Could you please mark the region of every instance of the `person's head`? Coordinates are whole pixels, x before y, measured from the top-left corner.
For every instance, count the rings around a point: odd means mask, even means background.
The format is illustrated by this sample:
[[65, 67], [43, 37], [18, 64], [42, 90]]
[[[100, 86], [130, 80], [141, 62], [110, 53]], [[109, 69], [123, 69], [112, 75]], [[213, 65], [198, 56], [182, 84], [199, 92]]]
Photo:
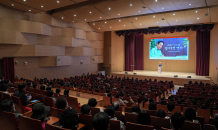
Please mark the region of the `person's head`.
[[196, 113], [194, 109], [192, 108], [187, 108], [184, 115], [185, 115], [185, 118], [190, 121], [194, 120], [196, 117]]
[[148, 112], [144, 110], [140, 112], [139, 113], [137, 119], [137, 124], [146, 125], [151, 125], [151, 118]]
[[163, 41], [159, 41], [158, 40], [157, 45], [158, 50], [161, 49], [164, 43]]
[[43, 84], [41, 87], [40, 85], [40, 90], [45, 90], [45, 86]]
[[151, 98], [149, 99], [149, 103], [154, 102], [154, 100], [155, 99]]
[[197, 101], [194, 99], [193, 98], [192, 103], [193, 105], [197, 105]]
[[202, 109], [207, 109], [206, 105], [202, 105], [201, 108]]
[[47, 97], [53, 97], [54, 93], [53, 90], [47, 90], [46, 93]]
[[179, 100], [178, 99], [177, 104], [181, 104], [181, 101]]
[[97, 113], [92, 119], [92, 124], [94, 129], [97, 130], [107, 130], [108, 129], [109, 121], [110, 120], [108, 114], [104, 112], [99, 112], [101, 113]]
[[174, 110], [175, 106], [173, 103], [168, 103], [167, 106], [168, 111], [172, 112]]
[[107, 97], [111, 97], [111, 93], [109, 93], [108, 92]]
[[33, 105], [32, 108], [32, 113], [33, 113], [30, 118], [37, 119], [43, 121], [44, 121], [45, 117], [49, 114], [50, 110], [50, 106], [46, 106], [42, 103], [37, 103]]
[[69, 89], [65, 89], [64, 91], [64, 95], [69, 96]]
[[56, 94], [57, 92], [59, 94], [61, 90], [59, 89], [61, 88], [57, 88], [56, 90]]
[[5, 91], [3, 92], [7, 91], [8, 88], [8, 84], [3, 83], [1, 86], [1, 91]]
[[138, 105], [136, 105], [132, 107], [132, 112], [139, 113], [141, 111]]
[[58, 99], [57, 97], [56, 104], [55, 105], [57, 109], [65, 109], [68, 105], [68, 103], [65, 97], [59, 97]]
[[157, 106], [156, 103], [152, 102], [149, 104], [149, 110], [157, 110]]
[[51, 87], [47, 87], [46, 90], [46, 91], [51, 90], [53, 89]]
[[79, 120], [77, 112], [73, 109], [65, 109], [62, 113], [59, 119], [59, 121], [63, 128], [74, 130], [78, 130], [77, 129], [79, 125], [77, 124], [79, 124]]
[[159, 109], [157, 113], [157, 117], [164, 118], [166, 117], [166, 114], [164, 110], [163, 109]]
[[90, 100], [89, 98], [88, 105], [91, 107], [95, 107], [97, 104], [97, 100], [95, 98], [91, 98]]
[[115, 111], [119, 109], [120, 105], [121, 104], [117, 101], [114, 101], [112, 104], [112, 105], [115, 109]]
[[27, 82], [27, 85], [28, 87], [31, 86], [32, 83], [31, 82]]
[[16, 110], [15, 111], [15, 106], [12, 100], [5, 100], [1, 102], [0, 105], [0, 110], [2, 111], [11, 112], [15, 112]]
[[174, 113], [171, 117], [171, 123], [174, 130], [178, 130], [181, 129], [181, 128], [183, 125], [185, 121], [185, 117], [179, 112], [178, 111]]
[[33, 83], [33, 88], [36, 89], [37, 87], [37, 83]]
[[106, 113], [111, 117], [109, 118], [114, 118], [115, 112], [115, 110], [113, 106], [108, 106], [105, 111], [105, 113]]
[[18, 90], [21, 91], [25, 91], [26, 87], [26, 84], [24, 83], [20, 83], [18, 86]]
[[82, 114], [86, 114], [89, 115], [91, 110], [90, 106], [86, 104], [84, 105], [82, 105], [81, 108], [81, 112]]
[[217, 130], [218, 130], [218, 114], [215, 114], [214, 117], [214, 125], [216, 129]]
[[161, 105], [166, 105], [166, 101], [164, 100], [162, 100], [161, 103]]

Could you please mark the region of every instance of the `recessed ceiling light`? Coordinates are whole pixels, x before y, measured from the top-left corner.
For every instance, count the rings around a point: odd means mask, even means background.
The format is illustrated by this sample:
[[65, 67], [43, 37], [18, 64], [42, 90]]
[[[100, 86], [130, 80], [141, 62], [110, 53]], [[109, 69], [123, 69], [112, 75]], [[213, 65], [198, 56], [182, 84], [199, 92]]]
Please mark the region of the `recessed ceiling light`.
[[199, 20], [199, 18], [196, 19]]
[[100, 18], [102, 18], [101, 16]]
[[105, 23], [107, 23], [106, 21]]
[[164, 9], [164, 7], [161, 8]]
[[155, 18], [155, 16], [152, 17]]
[[72, 22], [74, 22], [73, 20]]
[[198, 11], [195, 12], [198, 13]]
[[121, 20], [118, 21], [121, 22]]
[[178, 21], [177, 19], [176, 21]]
[[129, 5], [132, 6], [132, 4]]
[[172, 14], [175, 15], [175, 14], [176, 13]]
[[31, 12], [31, 9], [29, 9], [29, 12]]
[[41, 6], [42, 9], [44, 6]]
[[61, 18], [64, 19], [64, 17]]
[[189, 5], [191, 6], [191, 2]]
[[14, 4], [10, 4], [13, 6], [14, 6]]
[[56, 2], [59, 3], [59, 1]]
[[125, 25], [124, 24], [124, 26], [125, 26]]
[[136, 18], [135, 18], [136, 20], [138, 19]]
[[141, 26], [141, 23], [140, 24]]
[[22, 0], [25, 2], [27, 0]]
[[92, 24], [95, 25], [95, 23]]
[[110, 28], [112, 28], [111, 25]]
[[88, 13], [93, 13], [91, 11]]
[[99, 29], [100, 29], [100, 28], [99, 27]]
[[111, 8], [108, 8], [108, 10], [111, 10]]
[[158, 21], [157, 23], [159, 23]]
[[158, 0], [155, 0], [156, 3]]
[[76, 17], [76, 14], [73, 15]]
[[120, 15], [119, 13], [118, 15]]
[[86, 22], [86, 19], [85, 20]]
[[138, 12], [140, 12], [139, 10]]

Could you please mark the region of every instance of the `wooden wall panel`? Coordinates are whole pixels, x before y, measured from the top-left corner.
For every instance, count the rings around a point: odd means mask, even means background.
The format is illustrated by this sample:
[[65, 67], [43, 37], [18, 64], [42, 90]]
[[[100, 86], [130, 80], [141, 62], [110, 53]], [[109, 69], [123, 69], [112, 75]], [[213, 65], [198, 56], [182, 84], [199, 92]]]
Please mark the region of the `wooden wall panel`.
[[50, 45], [51, 41], [51, 37], [49, 36], [41, 35], [37, 35], [37, 44], [40, 45]]
[[56, 66], [63, 66], [68, 65], [72, 65], [73, 60], [72, 56], [57, 56], [56, 59], [57, 60], [56, 64], [57, 62]]
[[44, 57], [38, 57], [38, 67], [49, 67], [56, 66], [56, 56], [48, 56]]
[[97, 36], [98, 40], [103, 41], [104, 39], [104, 33], [98, 33], [98, 38]]
[[90, 59], [91, 63], [104, 63], [104, 57], [102, 56], [91, 56]]
[[[73, 65], [82, 65], [87, 64], [91, 64], [90, 57], [91, 56], [73, 56]], [[82, 64], [81, 63], [82, 60]]]
[[64, 30], [60, 27], [52, 27], [51, 30], [51, 36], [62, 36], [62, 30]]
[[101, 41], [90, 40], [90, 46], [94, 48], [104, 48], [104, 43], [105, 42]]
[[53, 17], [52, 18], [52, 24], [53, 26], [62, 27], [71, 27], [70, 23], [65, 22], [60, 20]]
[[[16, 64], [14, 63], [14, 67], [15, 69], [20, 68], [20, 69], [23, 68], [33, 68], [38, 67], [38, 57], [24, 57], [26, 58], [19, 57], [15, 57], [14, 60], [14, 62], [19, 61], [18, 62], [18, 64]], [[27, 65], [24, 64], [24, 62], [27, 62]]]
[[17, 32], [13, 31], [0, 30], [0, 44], [16, 44], [16, 33]]
[[88, 31], [87, 33], [86, 31], [86, 39], [91, 40], [98, 40], [98, 33], [94, 32], [92, 32]]
[[62, 56], [60, 55], [65, 55], [65, 47], [55, 46], [47, 46], [39, 45], [35, 45], [35, 56], [60, 56], [58, 55]]
[[74, 38], [70, 37], [58, 37], [54, 36], [54, 38], [52, 35], [51, 39], [51, 43], [49, 44], [56, 46], [66, 46], [71, 47], [72, 45], [72, 39]]
[[[25, 33], [16, 32], [16, 44], [29, 45], [36, 45], [37, 43], [37, 34], [33, 34]], [[12, 39], [14, 39], [13, 37]]]
[[97, 31], [95, 29], [91, 27], [88, 23], [70, 23], [70, 27], [72, 27], [76, 29], [80, 29], [86, 31]]
[[63, 28], [62, 36], [73, 37], [75, 37], [75, 29], [73, 28]]
[[65, 54], [67, 56], [91, 56], [95, 55], [95, 52], [93, 48], [85, 47], [66, 47], [65, 50], [66, 51]]
[[84, 39], [86, 39], [86, 32], [82, 30], [78, 29], [75, 29], [75, 38]]
[[43, 23], [48, 25], [52, 25], [52, 16], [48, 14], [40, 13], [36, 14], [29, 14], [29, 20], [35, 22]]
[[111, 32], [109, 31], [105, 32], [104, 33], [104, 43], [103, 41], [104, 45], [104, 62], [103, 66], [106, 67], [107, 67], [111, 68], [111, 64], [109, 62], [109, 57], [110, 57], [109, 53], [109, 49], [111, 46]]
[[101, 48], [95, 48], [95, 55], [98, 56], [103, 56], [104, 55], [103, 52], [104, 50]]
[[89, 40], [74, 38], [72, 38], [72, 47], [90, 47], [90, 41]]

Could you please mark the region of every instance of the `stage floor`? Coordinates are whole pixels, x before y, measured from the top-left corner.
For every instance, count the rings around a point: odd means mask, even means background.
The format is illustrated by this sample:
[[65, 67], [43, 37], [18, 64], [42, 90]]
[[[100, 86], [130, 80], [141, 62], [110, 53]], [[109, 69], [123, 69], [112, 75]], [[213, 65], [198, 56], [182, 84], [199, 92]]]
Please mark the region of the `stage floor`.
[[[158, 72], [156, 71], [137, 70], [134, 70], [134, 72], [130, 71], [114, 72], [113, 72], [110, 74], [115, 76], [122, 77], [126, 77], [133, 78], [131, 77], [142, 79], [148, 78], [147, 79], [151, 78], [152, 80], [156, 79], [159, 80], [163, 80], [163, 81], [167, 80], [176, 82], [176, 85], [185, 85], [183, 84], [188, 83], [189, 80], [194, 81], [201, 81], [205, 83], [210, 83], [212, 82], [210, 77], [206, 76], [199, 76], [195, 75], [195, 73], [176, 72], [171, 72], [163, 71], [162, 74], [158, 74]], [[175, 79], [174, 75], [178, 75], [177, 79], [176, 77]], [[187, 78], [187, 76], [191, 76], [191, 78]], [[128, 72], [128, 74], [125, 74], [125, 72]], [[138, 74], [136, 75], [132, 74], [134, 73]]]

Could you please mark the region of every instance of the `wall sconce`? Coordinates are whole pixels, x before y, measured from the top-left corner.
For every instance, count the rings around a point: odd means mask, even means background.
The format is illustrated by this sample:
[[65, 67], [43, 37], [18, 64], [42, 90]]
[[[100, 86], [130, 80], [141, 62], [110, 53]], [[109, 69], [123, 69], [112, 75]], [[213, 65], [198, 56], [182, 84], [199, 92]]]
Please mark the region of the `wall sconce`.
[[18, 61], [15, 61], [16, 66], [18, 63]]
[[27, 65], [27, 62], [24, 62], [24, 65]]
[[83, 60], [82, 61], [81, 59], [80, 64], [83, 64]]

